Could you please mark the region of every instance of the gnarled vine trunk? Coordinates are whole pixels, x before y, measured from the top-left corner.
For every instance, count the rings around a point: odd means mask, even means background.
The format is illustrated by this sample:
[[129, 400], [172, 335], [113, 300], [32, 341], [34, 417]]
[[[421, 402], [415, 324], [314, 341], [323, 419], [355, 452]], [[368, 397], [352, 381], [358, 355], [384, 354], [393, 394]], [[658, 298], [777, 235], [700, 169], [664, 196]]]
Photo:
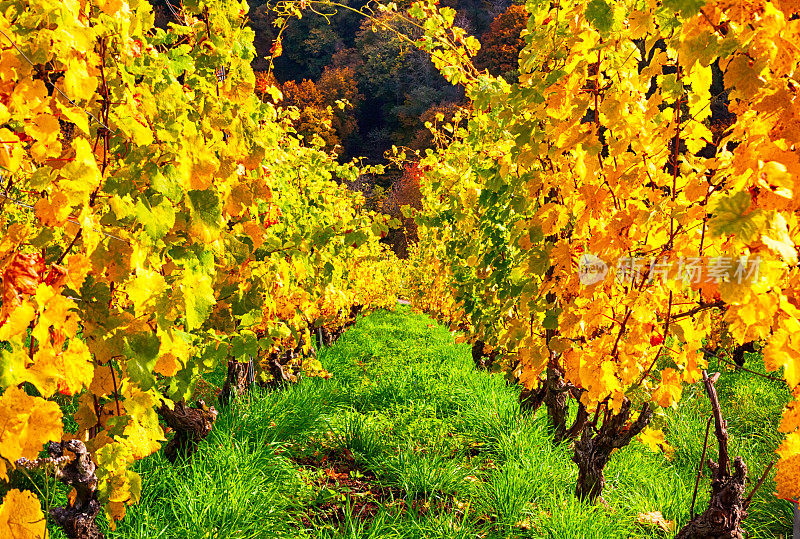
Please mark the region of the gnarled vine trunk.
[[476, 340], [472, 346], [471, 353], [475, 366], [480, 370], [487, 370], [491, 368], [495, 361], [498, 354], [497, 350], [493, 350], [487, 354], [485, 352], [485, 342], [481, 340]]
[[704, 370], [703, 375], [704, 386], [710, 398], [715, 424], [715, 435], [718, 441], [719, 451], [719, 462], [707, 461], [712, 474], [711, 496], [708, 508], [702, 513], [693, 517], [676, 535], [676, 539], [742, 539], [745, 535], [741, 527], [742, 520], [747, 516], [747, 508], [754, 493], [761, 484], [761, 480], [746, 499], [744, 493], [748, 470], [742, 458], [738, 456], [734, 459], [732, 474], [729, 460], [727, 423], [722, 417], [719, 401], [714, 385], [719, 375], [709, 377]]
[[585, 424], [581, 437], [575, 441], [572, 459], [578, 466], [579, 472], [575, 493], [578, 498], [583, 500], [594, 501], [601, 497], [605, 482], [604, 469], [609, 460], [613, 450], [624, 447], [649, 424], [652, 414], [648, 404], [644, 405], [638, 417], [634, 423], [627, 425], [631, 410], [631, 402], [626, 398], [619, 412], [614, 414], [606, 410], [602, 425], [598, 430], [596, 424], [597, 418], [591, 423]]
[[246, 364], [233, 359], [229, 359], [226, 379], [218, 396], [218, 400], [222, 406], [226, 406], [234, 399], [245, 392], [254, 383], [254, 366], [252, 356]]
[[294, 350], [288, 350], [283, 352], [271, 352], [267, 359], [267, 367], [272, 377], [272, 380], [266, 384], [271, 387], [279, 387], [292, 381], [291, 377], [285, 372], [284, 366], [294, 359]]
[[167, 424], [175, 433], [164, 449], [164, 455], [171, 462], [175, 462], [180, 454], [188, 458], [197, 448], [199, 442], [208, 436], [217, 417], [217, 411], [213, 407], [207, 407], [203, 401], [197, 401], [193, 407], [186, 406], [184, 401], [174, 403], [172, 410], [163, 403], [157, 411]]
[[733, 464], [734, 471], [732, 475], [722, 470], [722, 467], [709, 460], [708, 465], [712, 472], [711, 499], [708, 508], [702, 513], [696, 516], [676, 535], [676, 539], [743, 539], [745, 535], [741, 527], [742, 520], [747, 516], [746, 505], [744, 497], [747, 468], [741, 457], [736, 457]]
[[48, 452], [51, 459], [59, 459], [64, 458], [64, 450], [68, 450], [74, 453], [75, 457], [63, 468], [57, 467], [55, 475], [58, 480], [74, 488], [76, 494], [73, 500], [64, 507], [54, 507], [50, 509], [50, 515], [70, 539], [104, 539], [104, 535], [99, 529], [95, 520], [101, 508], [98, 498], [96, 468], [83, 442], [79, 440], [70, 440], [60, 443], [49, 443]]
[[549, 365], [546, 370], [546, 378], [544, 382], [545, 390], [543, 400], [548, 412], [548, 416], [552, 430], [555, 444], [560, 444], [564, 439], [567, 427], [566, 425], [569, 410], [568, 406], [569, 390], [558, 369], [552, 365]]

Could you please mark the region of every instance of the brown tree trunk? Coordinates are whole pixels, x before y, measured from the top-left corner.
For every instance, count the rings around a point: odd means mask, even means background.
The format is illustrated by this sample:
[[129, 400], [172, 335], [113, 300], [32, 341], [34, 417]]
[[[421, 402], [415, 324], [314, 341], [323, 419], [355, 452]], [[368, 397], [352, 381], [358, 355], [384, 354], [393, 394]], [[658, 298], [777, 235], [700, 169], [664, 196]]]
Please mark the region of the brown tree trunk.
[[715, 421], [715, 435], [718, 441], [719, 451], [719, 462], [708, 461], [707, 463], [712, 472], [711, 497], [708, 508], [701, 514], [695, 516], [676, 534], [676, 539], [742, 539], [745, 535], [740, 523], [747, 515], [747, 508], [754, 493], [760, 485], [761, 481], [748, 497], [744, 497], [747, 468], [742, 458], [738, 456], [733, 461], [733, 473], [731, 473], [728, 446], [727, 422], [723, 419], [716, 390], [714, 386], [719, 374], [709, 377], [704, 370], [703, 378], [706, 391], [709, 396]]
[[363, 305], [352, 305], [350, 311], [350, 320], [346, 324], [348, 327], [355, 324], [359, 315], [363, 309]]
[[480, 370], [485, 370], [486, 368], [485, 362], [483, 358], [484, 341], [480, 340], [476, 340], [473, 344], [471, 349], [471, 353], [473, 361], [476, 367]]
[[548, 416], [552, 430], [555, 444], [559, 444], [564, 440], [567, 427], [568, 406], [569, 390], [558, 369], [553, 366], [548, 366], [546, 372], [544, 403], [548, 412]]
[[266, 385], [274, 388], [282, 386], [293, 381], [291, 378], [284, 370], [284, 365], [293, 360], [294, 356], [294, 349], [281, 352], [273, 352], [268, 356], [267, 365], [272, 378]]
[[51, 459], [64, 458], [64, 450], [68, 450], [74, 453], [75, 457], [63, 468], [56, 468], [56, 478], [75, 489], [76, 495], [73, 501], [64, 507], [54, 507], [50, 509], [50, 515], [70, 539], [104, 539], [104, 535], [99, 529], [95, 520], [101, 508], [98, 498], [96, 468], [83, 442], [74, 439], [59, 443], [50, 443], [48, 450]]
[[534, 413], [539, 409], [543, 402], [546, 392], [546, 387], [545, 383], [540, 381], [539, 385], [534, 389], [523, 388], [519, 396], [520, 407], [524, 410]]
[[580, 397], [573, 393], [574, 388], [565, 382], [561, 376], [560, 371], [552, 366], [547, 368], [547, 378], [540, 381], [536, 389], [530, 390], [526, 388], [521, 391], [519, 398], [520, 405], [524, 410], [535, 412], [544, 403], [548, 412], [548, 417], [556, 446], [567, 439], [574, 440], [581, 433], [588, 418], [585, 407], [579, 403], [577, 415], [571, 427], [567, 430], [567, 420], [569, 409], [569, 396]]
[[584, 426], [581, 438], [575, 441], [572, 459], [578, 466], [579, 472], [575, 494], [580, 499], [593, 502], [601, 497], [605, 483], [604, 468], [608, 461], [613, 450], [624, 447], [649, 424], [652, 414], [648, 404], [644, 405], [638, 417], [634, 423], [627, 425], [630, 414], [630, 401], [626, 399], [617, 415], [611, 413], [606, 409], [601, 428], [596, 431], [596, 424], [597, 418]]
[[209, 435], [218, 412], [212, 407], [207, 407], [203, 401], [199, 401], [192, 407], [187, 407], [184, 402], [175, 402], [172, 409], [163, 404], [157, 409], [158, 413], [175, 433], [164, 449], [164, 455], [171, 462], [175, 462], [180, 454], [188, 458], [197, 448], [199, 442]]
[[679, 539], [743, 539], [745, 535], [741, 527], [741, 522], [747, 515], [744, 497], [747, 468], [741, 457], [736, 457], [733, 464], [734, 474], [730, 475], [722, 471], [722, 467], [709, 460], [708, 465], [712, 472], [711, 499], [708, 508], [685, 525], [675, 537]]
[[487, 370], [491, 368], [497, 358], [498, 354], [498, 350], [492, 350], [489, 354], [485, 354], [485, 343], [481, 340], [477, 340], [472, 347], [471, 354], [476, 367], [480, 370]]
[[335, 329], [331, 329], [323, 327], [321, 328], [323, 344], [327, 347], [333, 345], [338, 339], [341, 335], [342, 331], [336, 328]]
[[226, 379], [222, 388], [218, 396], [219, 401], [222, 406], [226, 406], [234, 399], [245, 392], [254, 382], [253, 360], [251, 357], [247, 363], [243, 363], [233, 359], [228, 360], [228, 367]]

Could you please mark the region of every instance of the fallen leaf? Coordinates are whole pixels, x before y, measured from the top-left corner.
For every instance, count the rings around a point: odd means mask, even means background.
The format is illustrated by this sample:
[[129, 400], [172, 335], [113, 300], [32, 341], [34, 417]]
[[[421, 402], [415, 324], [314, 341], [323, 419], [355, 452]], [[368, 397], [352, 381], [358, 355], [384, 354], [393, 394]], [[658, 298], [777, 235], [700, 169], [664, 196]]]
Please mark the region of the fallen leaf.
[[639, 513], [636, 518], [637, 523], [644, 526], [654, 526], [667, 533], [671, 533], [675, 526], [675, 521], [667, 521], [659, 511], [655, 511], [653, 512]]

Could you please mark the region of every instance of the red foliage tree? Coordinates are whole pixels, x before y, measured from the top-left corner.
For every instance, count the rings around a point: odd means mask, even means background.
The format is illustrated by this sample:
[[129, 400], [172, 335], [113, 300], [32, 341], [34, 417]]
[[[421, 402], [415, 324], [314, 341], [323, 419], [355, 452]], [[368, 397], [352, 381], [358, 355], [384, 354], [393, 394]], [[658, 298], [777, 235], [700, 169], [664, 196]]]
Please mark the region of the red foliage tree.
[[526, 27], [529, 15], [524, 6], [520, 5], [511, 5], [504, 12], [497, 16], [491, 24], [489, 30], [483, 35], [481, 40], [482, 46], [476, 57], [475, 64], [481, 69], [487, 69], [493, 75], [497, 76], [518, 70], [518, 57], [525, 43], [520, 34]]

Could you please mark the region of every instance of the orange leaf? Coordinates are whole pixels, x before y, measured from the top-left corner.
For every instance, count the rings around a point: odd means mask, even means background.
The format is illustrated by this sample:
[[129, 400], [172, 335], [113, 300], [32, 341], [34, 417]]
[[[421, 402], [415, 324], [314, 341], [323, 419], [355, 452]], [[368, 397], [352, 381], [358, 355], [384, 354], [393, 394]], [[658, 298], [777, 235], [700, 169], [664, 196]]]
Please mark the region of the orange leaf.
[[40, 539], [46, 536], [46, 523], [39, 501], [31, 492], [12, 489], [6, 495], [0, 508], [0, 536], [9, 539]]
[[35, 458], [46, 442], [60, 440], [62, 431], [61, 410], [57, 404], [38, 397], [29, 396], [23, 391], [15, 386], [10, 386], [0, 398], [0, 455], [12, 462], [22, 457]]

